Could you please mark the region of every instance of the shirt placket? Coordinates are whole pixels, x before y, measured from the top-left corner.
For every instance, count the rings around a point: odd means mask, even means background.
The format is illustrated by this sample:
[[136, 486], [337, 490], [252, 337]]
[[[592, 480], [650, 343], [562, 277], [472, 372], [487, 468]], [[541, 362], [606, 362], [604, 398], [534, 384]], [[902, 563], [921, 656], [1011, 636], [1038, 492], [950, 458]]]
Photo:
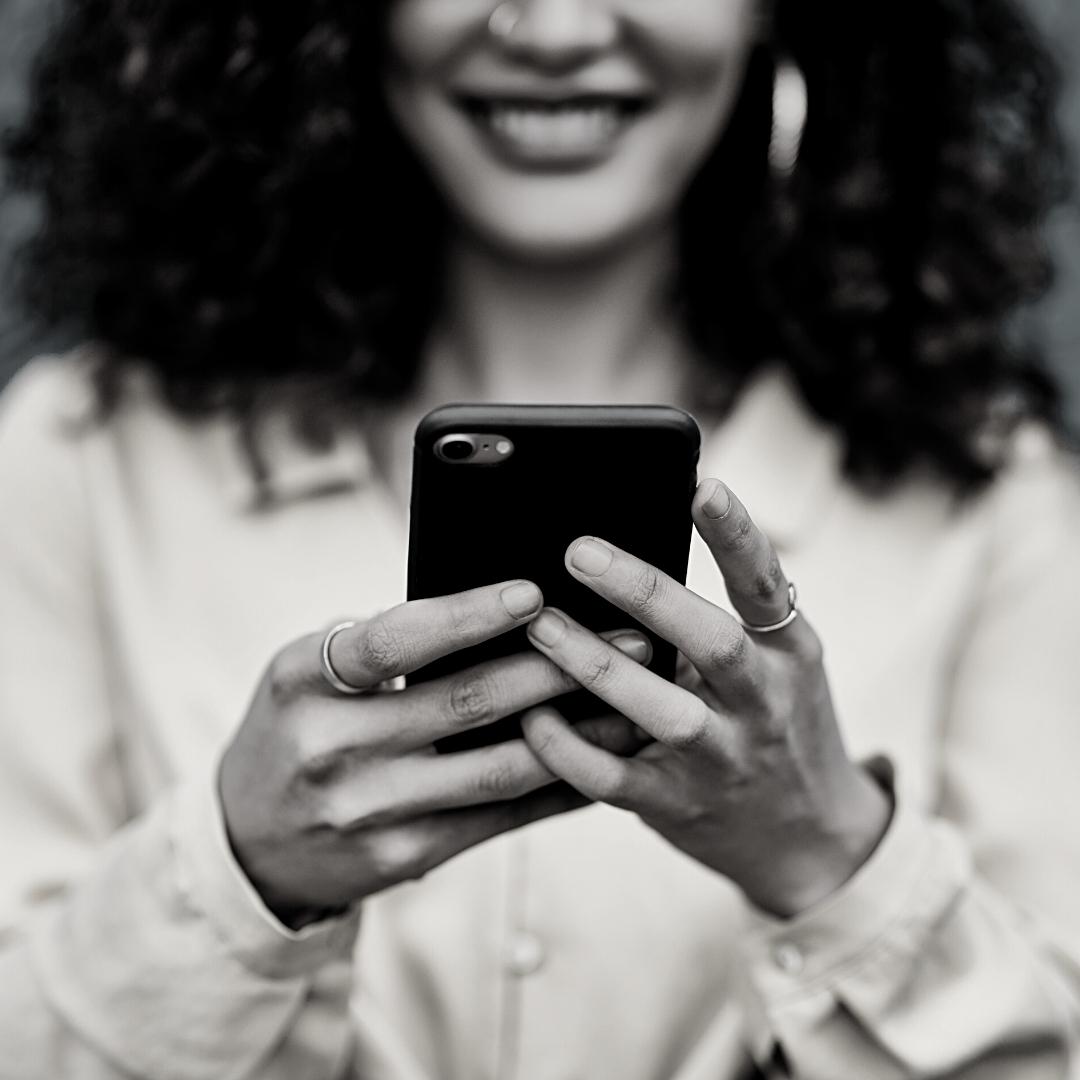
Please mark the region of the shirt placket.
[[521, 1059], [521, 1037], [523, 1018], [524, 981], [539, 977], [546, 959], [546, 946], [536, 928], [529, 923], [529, 903], [531, 856], [529, 838], [523, 834], [513, 838], [509, 846], [506, 880], [506, 908], [507, 916], [501, 943], [501, 1010], [496, 1058], [496, 1080], [518, 1080], [527, 1074], [526, 1064]]

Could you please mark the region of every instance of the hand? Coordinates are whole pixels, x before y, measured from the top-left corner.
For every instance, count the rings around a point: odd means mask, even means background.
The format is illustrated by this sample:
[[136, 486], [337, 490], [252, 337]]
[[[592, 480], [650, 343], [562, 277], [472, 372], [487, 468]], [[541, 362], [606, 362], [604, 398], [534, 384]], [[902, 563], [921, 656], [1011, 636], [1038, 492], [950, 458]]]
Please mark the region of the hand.
[[[759, 908], [786, 918], [801, 912], [840, 887], [868, 857], [887, 826], [891, 808], [886, 794], [845, 752], [834, 715], [817, 636], [802, 615], [784, 630], [764, 635], [746, 631], [737, 620], [656, 569], [602, 541], [582, 537], [567, 550], [567, 567], [573, 576], [673, 644], [689, 662], [687, 686], [676, 686], [635, 664], [562, 613], [546, 609], [529, 627], [529, 638], [542, 654], [657, 740], [631, 758], [621, 758], [582, 741], [551, 707], [533, 711], [523, 719], [526, 738], [539, 760], [584, 795], [635, 812], [675, 846], [734, 881]], [[733, 606], [750, 625], [773, 625], [788, 614], [788, 583], [769, 540], [755, 526], [742, 504], [718, 481], [704, 481], [693, 500], [693, 519], [723, 574]]]
[[[399, 692], [379, 692], [379, 686], [436, 659], [504, 633], [534, 617], [543, 602], [537, 586], [527, 582], [510, 582], [453, 596], [405, 603], [335, 636], [331, 646], [333, 667], [347, 683], [374, 691], [356, 698], [336, 693], [320, 668], [323, 633], [308, 635], [287, 646], [269, 665], [246, 717], [222, 761], [219, 783], [228, 836], [238, 861], [268, 906], [284, 921], [296, 927], [408, 878], [415, 878], [462, 851], [500, 833], [586, 804], [589, 800], [555, 779], [521, 739], [456, 754], [438, 754], [431, 744], [443, 737], [494, 721], [576, 688], [571, 677], [532, 650]], [[616, 751], [628, 752], [642, 745], [626, 721], [603, 717], [582, 725], [582, 735]], [[606, 636], [645, 662], [650, 650], [644, 635], [631, 631]]]

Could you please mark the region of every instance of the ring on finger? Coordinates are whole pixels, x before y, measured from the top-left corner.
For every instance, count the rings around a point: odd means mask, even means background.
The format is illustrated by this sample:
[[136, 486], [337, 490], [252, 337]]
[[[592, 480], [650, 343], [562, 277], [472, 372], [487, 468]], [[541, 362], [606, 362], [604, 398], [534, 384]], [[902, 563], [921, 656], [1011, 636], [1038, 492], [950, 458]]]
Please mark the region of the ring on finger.
[[788, 587], [788, 596], [789, 610], [786, 616], [779, 621], [771, 624], [759, 625], [750, 624], [740, 619], [740, 623], [746, 631], [761, 634], [773, 633], [785, 629], [797, 620], [799, 613], [797, 598], [797, 590], [794, 583], [790, 583]]
[[326, 634], [321, 645], [321, 665], [324, 676], [331, 687], [340, 693], [348, 695], [359, 695], [369, 692], [369, 688], [355, 686], [343, 680], [334, 667], [331, 659], [330, 650], [334, 638], [340, 633], [357, 625], [356, 621], [345, 621], [334, 626]]

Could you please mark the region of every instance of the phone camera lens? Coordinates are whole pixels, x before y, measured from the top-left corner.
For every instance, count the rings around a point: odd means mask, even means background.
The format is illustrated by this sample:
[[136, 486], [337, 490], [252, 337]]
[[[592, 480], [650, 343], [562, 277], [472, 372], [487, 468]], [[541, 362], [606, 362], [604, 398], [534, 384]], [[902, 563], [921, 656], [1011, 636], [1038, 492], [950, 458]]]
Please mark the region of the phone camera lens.
[[463, 436], [449, 436], [439, 443], [438, 451], [441, 457], [448, 461], [455, 462], [467, 461], [475, 452], [475, 446], [472, 440]]

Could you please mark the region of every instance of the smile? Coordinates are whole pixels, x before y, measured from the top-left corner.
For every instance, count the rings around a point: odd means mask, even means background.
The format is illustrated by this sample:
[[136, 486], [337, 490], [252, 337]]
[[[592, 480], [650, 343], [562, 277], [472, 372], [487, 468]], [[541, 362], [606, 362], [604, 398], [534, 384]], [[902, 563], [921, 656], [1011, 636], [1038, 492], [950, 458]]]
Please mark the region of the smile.
[[463, 97], [458, 100], [466, 115], [502, 156], [517, 164], [541, 166], [587, 165], [603, 158], [623, 134], [646, 109], [648, 103], [642, 98], [591, 96], [557, 100]]

